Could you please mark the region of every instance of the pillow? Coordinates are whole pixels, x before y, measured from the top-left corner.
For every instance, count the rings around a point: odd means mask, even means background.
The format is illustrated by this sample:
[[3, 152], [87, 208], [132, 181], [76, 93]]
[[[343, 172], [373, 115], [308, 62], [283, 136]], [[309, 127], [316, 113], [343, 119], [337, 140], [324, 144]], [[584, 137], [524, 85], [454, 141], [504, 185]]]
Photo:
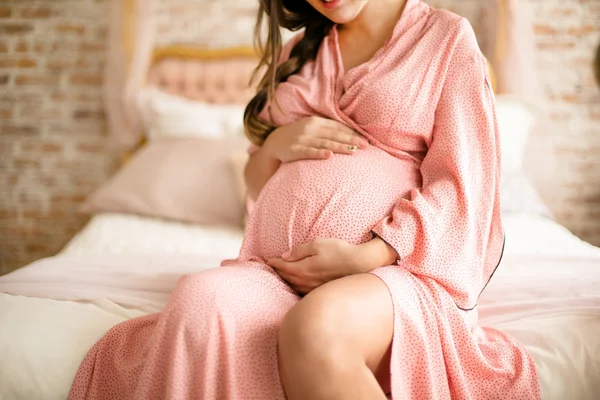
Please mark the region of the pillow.
[[149, 86], [139, 91], [137, 98], [137, 106], [150, 141], [165, 137], [206, 137], [215, 138], [237, 136], [243, 136], [243, 117], [245, 106], [241, 105], [228, 105], [210, 104], [172, 95], [152, 86]]
[[507, 213], [519, 213], [536, 214], [551, 217], [550, 211], [533, 185], [524, 168], [525, 150], [531, 132], [536, 122], [536, 108], [531, 104], [521, 101], [510, 95], [496, 95], [496, 111], [501, 137], [502, 165], [501, 198], [502, 212]]
[[245, 181], [245, 167], [249, 158], [249, 153], [246, 151], [237, 151], [230, 154], [229, 160], [236, 185], [237, 193], [241, 202], [244, 204], [244, 214], [243, 223], [246, 224], [248, 216], [250, 213], [254, 204], [247, 194], [247, 187]]
[[117, 174], [85, 200], [80, 210], [91, 214], [106, 212], [128, 213], [208, 225], [242, 226], [243, 222], [243, 213], [244, 205], [239, 196], [229, 158], [231, 152], [244, 151], [248, 146], [248, 141], [241, 137], [218, 139], [195, 137], [197, 138], [164, 138], [160, 140], [151, 141], [138, 152], [131, 159]]
[[523, 170], [523, 164], [525, 148], [531, 130], [535, 122], [535, 116], [532, 110], [522, 103], [500, 95], [496, 95], [496, 113], [501, 135], [502, 169], [503, 174], [512, 174]]
[[246, 151], [235, 151], [230, 154], [229, 159], [230, 164], [233, 172], [236, 188], [238, 195], [241, 199], [245, 201], [247, 192], [247, 189], [245, 181], [245, 176], [244, 174], [246, 165], [249, 159], [249, 153]]

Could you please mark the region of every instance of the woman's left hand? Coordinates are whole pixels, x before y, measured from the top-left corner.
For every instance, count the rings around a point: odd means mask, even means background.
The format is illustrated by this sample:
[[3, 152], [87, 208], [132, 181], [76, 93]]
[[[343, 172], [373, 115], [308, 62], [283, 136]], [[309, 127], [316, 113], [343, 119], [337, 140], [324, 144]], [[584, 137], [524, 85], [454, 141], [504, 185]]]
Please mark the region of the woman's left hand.
[[327, 282], [352, 274], [354, 267], [356, 254], [358, 250], [357, 246], [338, 239], [317, 239], [317, 240], [298, 246], [283, 254], [281, 258], [269, 259], [268, 263], [275, 271], [299, 293], [305, 294]]
[[350, 275], [367, 272], [381, 266], [386, 265], [387, 259], [391, 258], [390, 264], [397, 258], [396, 252], [378, 238], [361, 245], [354, 245], [339, 239], [319, 239], [296, 247], [279, 258], [270, 259], [267, 263], [293, 288], [301, 294], [305, 294], [330, 281]]

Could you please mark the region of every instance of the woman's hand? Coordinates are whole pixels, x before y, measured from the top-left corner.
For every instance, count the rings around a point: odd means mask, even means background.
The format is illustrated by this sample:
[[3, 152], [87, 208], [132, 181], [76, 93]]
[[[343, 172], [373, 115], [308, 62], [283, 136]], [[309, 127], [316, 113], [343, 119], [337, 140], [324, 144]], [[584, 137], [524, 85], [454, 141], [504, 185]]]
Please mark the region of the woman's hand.
[[395, 251], [377, 236], [372, 240], [364, 244], [354, 245], [338, 239], [318, 239], [312, 242], [298, 246], [286, 253], [280, 258], [270, 259], [267, 263], [293, 288], [301, 294], [305, 294], [330, 281], [350, 275], [368, 272], [379, 267], [392, 264], [397, 260], [398, 256]]
[[314, 116], [304, 118], [276, 129], [269, 135], [263, 146], [266, 151], [274, 158], [282, 162], [288, 162], [306, 159], [328, 159], [333, 153], [346, 154], [352, 154], [359, 148], [363, 148], [368, 145], [368, 141], [358, 136], [355, 131], [343, 124], [329, 119]]

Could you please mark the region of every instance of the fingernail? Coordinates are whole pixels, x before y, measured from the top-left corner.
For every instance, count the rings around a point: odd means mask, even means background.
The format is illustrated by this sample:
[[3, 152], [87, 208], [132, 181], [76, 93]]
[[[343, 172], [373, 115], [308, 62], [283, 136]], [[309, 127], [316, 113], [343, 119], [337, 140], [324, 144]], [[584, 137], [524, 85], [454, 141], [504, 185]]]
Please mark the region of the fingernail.
[[291, 256], [291, 251], [286, 251], [286, 252], [282, 254], [282, 258], [287, 259]]
[[361, 138], [360, 141], [360, 147], [363, 148], [364, 148], [368, 147], [369, 143], [367, 140]]
[[326, 157], [329, 158], [333, 155], [333, 152], [331, 151], [327, 151], [326, 153]]

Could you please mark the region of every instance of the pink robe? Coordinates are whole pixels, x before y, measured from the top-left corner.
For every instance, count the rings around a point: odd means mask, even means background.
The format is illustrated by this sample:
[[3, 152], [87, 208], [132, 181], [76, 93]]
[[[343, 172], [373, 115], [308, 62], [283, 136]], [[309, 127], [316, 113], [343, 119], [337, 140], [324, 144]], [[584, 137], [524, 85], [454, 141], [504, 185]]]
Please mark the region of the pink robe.
[[[379, 236], [400, 254], [397, 264], [372, 271], [387, 285], [394, 304], [394, 331], [391, 362], [391, 396], [396, 399], [536, 399], [540, 397], [535, 365], [523, 347], [505, 333], [477, 326], [477, 300], [500, 261], [503, 249], [503, 235], [499, 201], [500, 148], [493, 96], [485, 62], [469, 23], [453, 14], [432, 9], [418, 0], [409, 0], [390, 40], [366, 63], [344, 73], [335, 27], [323, 41], [316, 60], [279, 86], [276, 93], [279, 106], [267, 107], [261, 114], [279, 126], [312, 114], [329, 118], [351, 126], [369, 140], [371, 146], [352, 155], [335, 155], [328, 160], [284, 163], [263, 189], [250, 216], [239, 258], [223, 262], [223, 267], [182, 278], [163, 313], [130, 320], [113, 328], [87, 355], [73, 384], [70, 399], [285, 399], [279, 378], [277, 360], [277, 333], [283, 317], [301, 298], [265, 264], [265, 260], [318, 237], [336, 237], [358, 245]], [[284, 48], [287, 55], [298, 37]]]

